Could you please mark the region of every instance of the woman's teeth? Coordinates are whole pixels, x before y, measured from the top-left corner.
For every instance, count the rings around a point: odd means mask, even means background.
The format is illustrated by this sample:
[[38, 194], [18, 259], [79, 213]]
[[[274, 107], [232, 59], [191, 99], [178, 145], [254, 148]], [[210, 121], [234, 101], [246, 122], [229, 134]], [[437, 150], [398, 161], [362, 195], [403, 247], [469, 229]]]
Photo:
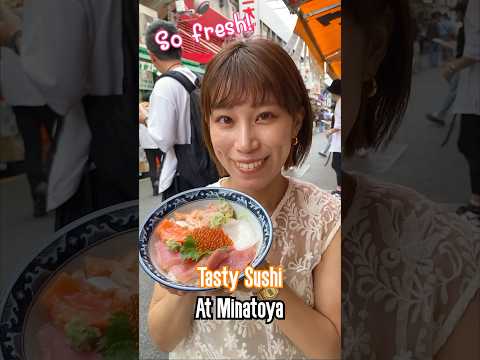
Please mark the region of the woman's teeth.
[[250, 163], [236, 162], [237, 167], [238, 167], [243, 170], [252, 170], [258, 167], [262, 164], [264, 160], [259, 160], [261, 161], [252, 162]]

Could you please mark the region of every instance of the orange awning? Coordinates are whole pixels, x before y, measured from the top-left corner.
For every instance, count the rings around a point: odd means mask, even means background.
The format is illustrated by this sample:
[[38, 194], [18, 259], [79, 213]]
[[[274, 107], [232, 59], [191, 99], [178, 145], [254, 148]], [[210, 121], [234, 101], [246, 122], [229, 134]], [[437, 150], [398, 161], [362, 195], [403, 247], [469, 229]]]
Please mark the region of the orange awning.
[[315, 58], [320, 65], [327, 63], [328, 72], [331, 77], [336, 78], [341, 78], [341, 0], [312, 0], [303, 3], [297, 9], [298, 20], [294, 31], [304, 40], [308, 47], [310, 52]]

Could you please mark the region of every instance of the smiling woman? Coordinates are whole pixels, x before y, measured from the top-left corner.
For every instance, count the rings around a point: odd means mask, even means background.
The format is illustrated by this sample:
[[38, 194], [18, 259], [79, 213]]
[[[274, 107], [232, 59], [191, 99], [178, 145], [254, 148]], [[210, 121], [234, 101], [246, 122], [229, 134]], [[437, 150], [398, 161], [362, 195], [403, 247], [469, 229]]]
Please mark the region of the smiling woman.
[[[233, 43], [226, 48], [209, 64], [202, 86], [202, 106], [204, 113], [204, 132], [206, 144], [212, 156], [216, 161], [220, 174], [224, 175], [236, 173], [243, 183], [238, 184], [244, 190], [251, 189], [252, 182], [258, 187], [264, 187], [271, 177], [265, 176], [293, 166], [301, 165], [310, 149], [312, 136], [312, 112], [304, 83], [293, 61], [282, 48], [267, 40], [258, 39], [253, 41]], [[264, 178], [263, 183], [255, 181], [253, 175]], [[235, 140], [236, 148], [232, 147], [232, 140]], [[264, 143], [261, 149], [257, 148]]]
[[[196, 294], [184, 294], [179, 298], [158, 287], [155, 291], [149, 313], [150, 333], [160, 348], [171, 351], [170, 358], [323, 358], [340, 358], [340, 203], [333, 196], [311, 184], [282, 175], [282, 170], [302, 164], [310, 148], [312, 137], [312, 115], [307, 91], [295, 63], [279, 45], [267, 40], [256, 39], [243, 42], [233, 42], [224, 47], [209, 64], [202, 85], [202, 99], [204, 140], [223, 178], [213, 186], [220, 186], [244, 192], [257, 200], [268, 212], [272, 219], [274, 241], [264, 264], [259, 268], [270, 269], [270, 265], [284, 269], [283, 288], [265, 288], [265, 292], [270, 292], [269, 300], [275, 299], [285, 306], [285, 318], [268, 323], [257, 318], [230, 320], [191, 320], [192, 309], [195, 304]], [[263, 299], [264, 291], [239, 286], [233, 295], [246, 304], [253, 295]]]

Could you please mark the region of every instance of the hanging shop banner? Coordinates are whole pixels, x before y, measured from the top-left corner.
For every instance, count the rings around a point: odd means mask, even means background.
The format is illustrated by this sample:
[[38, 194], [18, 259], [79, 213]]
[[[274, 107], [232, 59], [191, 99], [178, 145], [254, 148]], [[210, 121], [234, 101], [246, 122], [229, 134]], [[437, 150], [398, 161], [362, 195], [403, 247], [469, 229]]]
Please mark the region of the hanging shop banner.
[[296, 24], [295, 31], [306, 43], [311, 53], [316, 59], [319, 64], [327, 63], [328, 74], [334, 78], [341, 78], [341, 2], [338, 0], [311, 0], [303, 3], [297, 10], [298, 19]]

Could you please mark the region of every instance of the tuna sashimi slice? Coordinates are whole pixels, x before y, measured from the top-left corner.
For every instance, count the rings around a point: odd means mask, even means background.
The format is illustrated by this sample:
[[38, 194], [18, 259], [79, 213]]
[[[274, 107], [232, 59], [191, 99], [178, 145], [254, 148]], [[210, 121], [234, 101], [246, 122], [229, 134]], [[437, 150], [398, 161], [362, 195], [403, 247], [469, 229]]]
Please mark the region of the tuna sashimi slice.
[[227, 266], [231, 270], [237, 270], [242, 271], [252, 262], [255, 257], [256, 253], [256, 245], [248, 248], [244, 250], [233, 250], [228, 253], [228, 257], [218, 265], [218, 268], [222, 268], [223, 266]]
[[220, 264], [229, 258], [230, 253], [233, 249], [233, 247], [230, 247], [226, 249], [218, 249], [213, 252], [210, 256], [206, 257], [204, 264], [200, 265], [200, 262], [198, 266], [204, 266], [206, 265], [209, 270], [215, 270], [219, 268]]
[[82, 353], [74, 351], [69, 345], [65, 336], [61, 331], [50, 324], [46, 324], [41, 327], [37, 334], [37, 338], [41, 351], [40, 359], [45, 360], [100, 360], [103, 358], [98, 354], [90, 352], [88, 353], [84, 352]]
[[163, 241], [156, 240], [154, 245], [156, 252], [156, 263], [164, 270], [168, 271], [172, 266], [181, 264], [184, 262], [181, 258], [179, 253], [174, 252], [170, 251], [166, 245]]
[[174, 275], [176, 280], [185, 283], [189, 282], [196, 279], [198, 276], [198, 274], [195, 268], [202, 265], [192, 262], [183, 262], [185, 263], [175, 265], [170, 268], [170, 273]]
[[249, 248], [244, 250], [236, 250], [232, 247], [225, 249], [216, 249], [211, 255], [203, 257], [198, 263], [190, 262], [186, 262], [172, 266], [170, 269], [170, 273], [174, 275], [177, 281], [185, 282], [190, 282], [198, 278], [199, 274], [195, 267], [205, 266], [210, 270], [215, 270], [220, 269], [224, 266], [226, 266], [231, 270], [236, 270], [243, 271], [251, 262], [255, 258], [256, 252], [256, 245]]

